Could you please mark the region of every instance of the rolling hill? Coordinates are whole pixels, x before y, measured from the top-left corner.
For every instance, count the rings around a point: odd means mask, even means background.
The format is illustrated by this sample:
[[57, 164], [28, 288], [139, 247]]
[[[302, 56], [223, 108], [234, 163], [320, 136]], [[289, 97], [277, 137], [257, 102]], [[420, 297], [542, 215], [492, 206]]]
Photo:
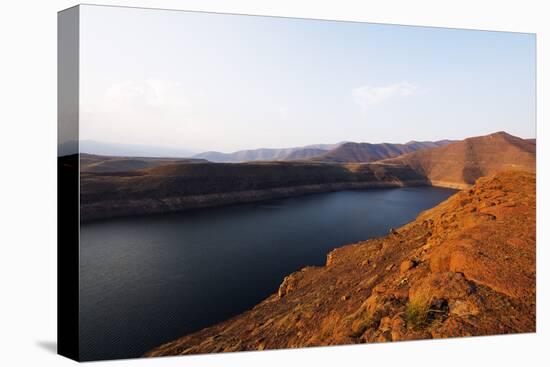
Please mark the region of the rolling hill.
[[142, 169], [155, 167], [168, 164], [187, 163], [193, 163], [206, 162], [205, 160], [184, 158], [165, 158], [143, 157], [131, 157], [105, 156], [82, 153], [80, 155], [80, 172], [95, 172], [99, 173], [114, 172], [127, 172]]
[[477, 178], [506, 170], [521, 170], [534, 173], [536, 166], [536, 145], [532, 142], [516, 137], [504, 132], [498, 132], [486, 136], [474, 137], [442, 146], [430, 149], [421, 150], [390, 159], [380, 161], [386, 164], [394, 164], [408, 166], [419, 174], [430, 180], [433, 185], [462, 187], [473, 184]]
[[236, 163], [256, 161], [279, 161], [308, 160], [318, 162], [343, 163], [366, 163], [393, 157], [423, 149], [438, 147], [453, 142], [449, 140], [442, 140], [434, 142], [426, 141], [421, 142], [417, 141], [411, 141], [405, 144], [396, 144], [386, 143], [376, 144], [366, 143], [344, 142], [336, 144], [321, 144], [290, 148], [274, 149], [265, 148], [250, 150], [244, 150], [231, 153], [224, 153], [212, 151], [194, 155], [193, 158], [205, 159], [211, 162], [224, 163]]
[[333, 149], [323, 154], [313, 158], [312, 160], [322, 162], [371, 162], [394, 157], [419, 150], [432, 148], [447, 145], [453, 141], [447, 140], [442, 140], [434, 142], [422, 142], [412, 141], [405, 144], [400, 144], [382, 143], [378, 144], [364, 143], [358, 143], [352, 142], [344, 143]]

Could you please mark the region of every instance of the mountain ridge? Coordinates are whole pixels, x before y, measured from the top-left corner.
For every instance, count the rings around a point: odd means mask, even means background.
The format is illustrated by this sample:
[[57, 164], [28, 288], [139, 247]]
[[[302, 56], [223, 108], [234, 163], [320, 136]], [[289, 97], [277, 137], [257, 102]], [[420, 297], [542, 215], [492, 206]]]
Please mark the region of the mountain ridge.
[[254, 161], [282, 161], [289, 160], [308, 159], [319, 155], [334, 148], [343, 143], [338, 143], [334, 144], [316, 144], [298, 147], [282, 148], [262, 148], [241, 150], [229, 153], [225, 153], [214, 151], [209, 151], [200, 153], [193, 156], [193, 158], [207, 159], [209, 161], [216, 163], [238, 163]]
[[435, 185], [445, 185], [445, 183], [452, 183], [462, 185], [472, 185], [477, 178], [495, 173], [504, 170], [513, 169], [534, 172], [536, 167], [536, 144], [501, 131], [487, 135], [472, 137], [435, 148], [420, 150], [389, 159], [380, 160], [379, 163], [404, 165], [409, 167], [428, 179]]
[[394, 143], [388, 143], [344, 142], [333, 144], [317, 144], [300, 147], [284, 148], [263, 148], [243, 150], [230, 153], [225, 153], [214, 151], [203, 152], [193, 156], [193, 158], [199, 158], [208, 160], [215, 163], [238, 163], [254, 161], [267, 161], [272, 160], [279, 161], [302, 160], [309, 160], [319, 162], [348, 163], [366, 163], [392, 157], [422, 149], [432, 148], [445, 145], [454, 141], [452, 140], [426, 141], [416, 141], [412, 140], [404, 144]]
[[360, 143], [350, 142], [342, 144], [335, 148], [317, 157], [315, 157], [311, 160], [323, 162], [340, 162], [338, 163], [361, 162], [366, 163], [399, 156], [404, 154], [413, 152], [419, 150], [427, 149], [447, 145], [453, 141], [447, 140], [442, 140], [433, 142], [425, 142], [411, 141], [405, 144], [383, 143], [376, 144], [370, 143]]

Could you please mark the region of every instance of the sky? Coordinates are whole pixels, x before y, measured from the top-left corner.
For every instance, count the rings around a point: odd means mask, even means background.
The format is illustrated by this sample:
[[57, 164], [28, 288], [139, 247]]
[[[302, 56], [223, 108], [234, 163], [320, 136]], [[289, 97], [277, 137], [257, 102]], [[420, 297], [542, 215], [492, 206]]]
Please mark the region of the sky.
[[80, 41], [80, 139], [114, 143], [149, 145], [183, 149], [198, 152], [212, 150], [227, 152], [245, 149], [290, 147], [347, 141], [378, 143], [382, 142], [403, 143], [412, 140], [460, 139], [502, 131], [525, 138], [535, 138], [535, 35], [529, 34], [284, 18], [93, 6], [81, 6]]

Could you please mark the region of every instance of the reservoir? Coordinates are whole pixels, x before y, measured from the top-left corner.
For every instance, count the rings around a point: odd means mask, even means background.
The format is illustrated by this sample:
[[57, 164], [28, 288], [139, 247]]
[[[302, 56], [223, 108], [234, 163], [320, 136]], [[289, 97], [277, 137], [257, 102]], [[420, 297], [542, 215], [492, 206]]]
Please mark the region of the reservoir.
[[227, 319], [249, 309], [276, 291], [285, 276], [308, 265], [324, 265], [328, 251], [343, 245], [385, 235], [389, 229], [398, 227], [412, 220], [422, 211], [430, 208], [452, 195], [456, 190], [432, 187], [405, 188], [333, 192], [252, 204], [247, 204], [169, 214], [110, 219], [81, 224], [80, 270], [80, 348], [83, 360], [138, 357], [154, 347]]

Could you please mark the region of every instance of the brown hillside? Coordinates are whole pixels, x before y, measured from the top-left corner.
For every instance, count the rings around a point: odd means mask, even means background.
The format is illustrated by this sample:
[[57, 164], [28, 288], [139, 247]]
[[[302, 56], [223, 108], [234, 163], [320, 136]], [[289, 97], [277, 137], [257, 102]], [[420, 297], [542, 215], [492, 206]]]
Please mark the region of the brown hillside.
[[437, 148], [422, 150], [391, 159], [384, 160], [383, 163], [396, 164], [403, 164], [412, 168], [420, 174], [428, 178], [434, 185], [453, 186], [470, 185], [478, 178], [504, 170], [514, 169], [535, 172], [536, 147], [533, 143], [503, 132], [499, 132], [490, 135], [470, 138]]
[[[169, 162], [158, 165], [155, 160], [149, 168], [112, 172], [105, 170], [98, 172], [81, 171], [80, 184], [81, 221], [119, 216], [142, 215], [257, 201], [321, 192], [326, 192], [350, 189], [358, 189], [420, 185], [427, 185], [429, 181], [409, 168], [404, 166], [377, 164], [331, 164], [307, 162], [261, 162], [239, 163], [189, 163]], [[118, 167], [127, 164], [124, 160]], [[115, 166], [110, 161], [110, 167]]]
[[80, 153], [80, 172], [110, 173], [115, 172], [125, 172], [161, 166], [162, 165], [182, 163], [192, 163], [207, 162], [201, 159], [179, 158], [162, 158], [140, 157], [105, 156], [92, 154]]
[[[422, 213], [417, 219], [384, 237], [342, 247], [330, 252], [325, 267], [307, 267], [286, 277], [277, 292], [250, 310], [227, 321], [181, 338], [150, 351], [146, 356], [154, 356], [283, 348], [465, 336], [528, 332], [535, 332], [535, 174], [513, 171], [482, 178], [470, 189], [461, 191], [439, 205]], [[509, 139], [497, 135], [494, 139]]]
[[379, 143], [381, 144], [361, 143], [356, 143], [352, 142], [344, 143], [329, 151], [312, 159], [313, 161], [328, 162], [338, 162], [342, 163], [351, 162], [371, 162], [398, 156], [419, 150], [443, 146], [448, 144], [452, 141], [446, 140], [434, 142], [422, 142], [412, 141], [405, 144]]

